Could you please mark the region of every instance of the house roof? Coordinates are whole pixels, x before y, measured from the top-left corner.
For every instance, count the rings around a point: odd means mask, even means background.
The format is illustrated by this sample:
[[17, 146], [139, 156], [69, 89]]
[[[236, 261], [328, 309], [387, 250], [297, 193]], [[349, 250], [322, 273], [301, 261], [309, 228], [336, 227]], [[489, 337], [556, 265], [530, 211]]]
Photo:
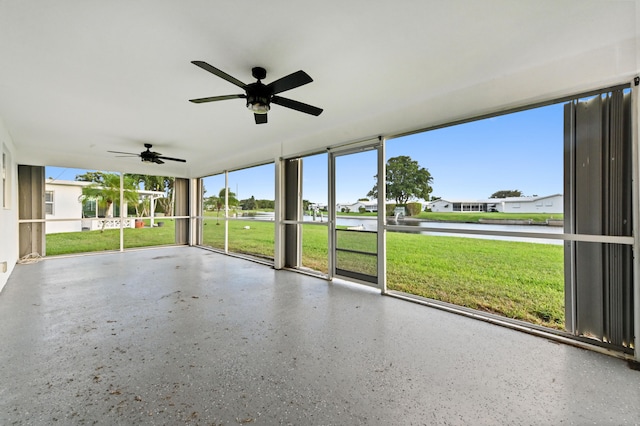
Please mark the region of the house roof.
[[562, 197], [562, 194], [553, 194], [551, 195], [542, 196], [520, 197], [492, 198], [478, 199], [440, 199], [432, 202], [464, 203], [488, 203], [488, 204], [505, 202], [509, 203], [518, 202], [532, 202], [549, 198], [559, 197], [558, 196]]
[[[374, 2], [364, 0], [308, 2], [276, 0], [267, 3], [193, 0], [85, 1], [5, 1], [0, 3], [0, 116], [7, 130], [0, 137], [5, 144], [12, 137], [18, 164], [63, 166], [134, 173], [195, 177], [291, 155], [323, 150], [330, 146], [403, 133], [631, 81], [638, 72], [639, 1], [474, 0]], [[241, 93], [239, 88], [190, 63], [202, 59], [245, 83], [253, 82], [251, 67], [262, 66], [267, 70], [266, 83], [302, 69], [315, 81], [281, 95], [325, 109], [318, 118], [274, 105], [268, 116], [269, 124], [257, 125], [241, 99], [199, 104], [187, 102], [193, 98]], [[167, 156], [187, 159], [186, 163], [168, 161], [162, 165], [143, 163], [137, 158], [120, 157], [106, 151], [143, 152], [143, 143], [153, 143], [153, 149]]]
[[82, 181], [72, 181], [66, 180], [50, 179], [46, 179], [45, 182], [46, 185], [72, 186], [84, 187], [92, 184], [92, 182]]

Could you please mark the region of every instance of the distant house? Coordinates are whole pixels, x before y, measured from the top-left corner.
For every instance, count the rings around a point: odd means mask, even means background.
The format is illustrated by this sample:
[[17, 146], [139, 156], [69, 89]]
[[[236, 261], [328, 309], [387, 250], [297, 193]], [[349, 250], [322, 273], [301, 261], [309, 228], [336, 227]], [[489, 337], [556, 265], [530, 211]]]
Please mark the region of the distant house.
[[441, 199], [427, 203], [427, 207], [433, 212], [494, 212], [517, 213], [563, 213], [563, 194], [554, 194], [547, 196], [495, 198], [472, 200], [468, 199], [464, 200], [453, 200]]
[[354, 203], [338, 203], [336, 206], [336, 212], [340, 213], [341, 212], [359, 212], [361, 207], [367, 212], [377, 212], [377, 201], [358, 201]]
[[[114, 201], [107, 212], [96, 200], [85, 199], [82, 194], [82, 188], [92, 184], [90, 182], [55, 180], [47, 179], [45, 183], [45, 210], [47, 223], [46, 228], [46, 234], [65, 232], [79, 232], [83, 230], [91, 230], [102, 229], [103, 221], [107, 221], [105, 228], [120, 228], [119, 215], [119, 200]], [[148, 198], [152, 201], [165, 196], [164, 192], [139, 190], [140, 199]], [[125, 220], [124, 226], [134, 228], [135, 218]], [[127, 210], [126, 201], [122, 209]], [[154, 209], [150, 209], [152, 216]]]

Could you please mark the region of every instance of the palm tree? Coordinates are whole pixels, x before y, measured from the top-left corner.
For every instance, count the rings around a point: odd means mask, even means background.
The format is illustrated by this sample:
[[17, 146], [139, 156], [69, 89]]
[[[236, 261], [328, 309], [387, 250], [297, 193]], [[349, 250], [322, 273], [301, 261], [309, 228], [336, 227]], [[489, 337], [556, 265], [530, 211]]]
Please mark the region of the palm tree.
[[[209, 210], [213, 210], [217, 211], [217, 225], [219, 225], [219, 218], [220, 210], [225, 207], [225, 187], [219, 191], [218, 196], [213, 196], [207, 197], [204, 201], [204, 205], [205, 209]], [[235, 207], [239, 204], [234, 192], [228, 191], [228, 201], [229, 207]]]
[[142, 183], [145, 190], [154, 191], [160, 191], [165, 192], [166, 196], [156, 200], [157, 204], [165, 215], [173, 216], [174, 192], [173, 190], [174, 186], [175, 178], [168, 176], [143, 175], [137, 174], [130, 174], [131, 178], [138, 183]]
[[[114, 201], [120, 199], [120, 175], [113, 173], [102, 173], [101, 183], [94, 182], [83, 188], [83, 197], [99, 201], [105, 201], [107, 213]], [[138, 193], [135, 180], [128, 176], [124, 176], [123, 186], [124, 192], [124, 200], [128, 203], [138, 203]], [[103, 221], [101, 232], [103, 232], [107, 221]]]

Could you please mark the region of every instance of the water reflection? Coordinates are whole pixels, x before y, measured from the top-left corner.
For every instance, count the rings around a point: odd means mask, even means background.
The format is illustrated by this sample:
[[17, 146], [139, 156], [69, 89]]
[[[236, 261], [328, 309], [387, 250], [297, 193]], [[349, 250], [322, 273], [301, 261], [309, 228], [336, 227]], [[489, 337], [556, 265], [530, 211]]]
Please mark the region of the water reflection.
[[[443, 222], [434, 222], [411, 219], [399, 219], [389, 218], [386, 225], [395, 225], [443, 229], [457, 229], [483, 231], [532, 233], [551, 234], [560, 234], [564, 232], [563, 227], [542, 225], [509, 225]], [[560, 245], [564, 244], [562, 240], [513, 236], [476, 235], [472, 234], [442, 233], [431, 231], [424, 231], [419, 234], [427, 235], [450, 236], [483, 239], [513, 241], [538, 243]], [[349, 217], [339, 216], [336, 222], [337, 226], [361, 227], [365, 230], [373, 231], [377, 230], [377, 218], [368, 216], [358, 217]], [[245, 216], [240, 213], [237, 217], [245, 220], [263, 220], [274, 221], [274, 212], [258, 212]], [[327, 216], [318, 216], [314, 219], [311, 215], [304, 215], [303, 222], [327, 222]]]

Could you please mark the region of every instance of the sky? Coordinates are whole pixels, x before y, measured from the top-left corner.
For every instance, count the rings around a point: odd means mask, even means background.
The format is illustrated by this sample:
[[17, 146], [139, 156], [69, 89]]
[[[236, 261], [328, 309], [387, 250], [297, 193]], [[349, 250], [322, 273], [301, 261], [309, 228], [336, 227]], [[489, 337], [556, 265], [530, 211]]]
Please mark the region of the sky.
[[[563, 104], [556, 104], [388, 140], [386, 147], [386, 159], [406, 154], [431, 173], [433, 191], [431, 195], [449, 200], [483, 199], [500, 190], [520, 190], [525, 196], [558, 194], [563, 192]], [[376, 151], [366, 151], [361, 153], [337, 157], [336, 163], [336, 200], [340, 203], [351, 203], [365, 197], [375, 184], [376, 166]], [[229, 172], [229, 188], [239, 198], [274, 199], [274, 164]], [[327, 186], [328, 154], [322, 154], [303, 158], [303, 198], [315, 203], [327, 203]], [[72, 180], [86, 170], [47, 167], [45, 176], [63, 180]], [[217, 195], [224, 186], [224, 174], [204, 178], [205, 196]]]

